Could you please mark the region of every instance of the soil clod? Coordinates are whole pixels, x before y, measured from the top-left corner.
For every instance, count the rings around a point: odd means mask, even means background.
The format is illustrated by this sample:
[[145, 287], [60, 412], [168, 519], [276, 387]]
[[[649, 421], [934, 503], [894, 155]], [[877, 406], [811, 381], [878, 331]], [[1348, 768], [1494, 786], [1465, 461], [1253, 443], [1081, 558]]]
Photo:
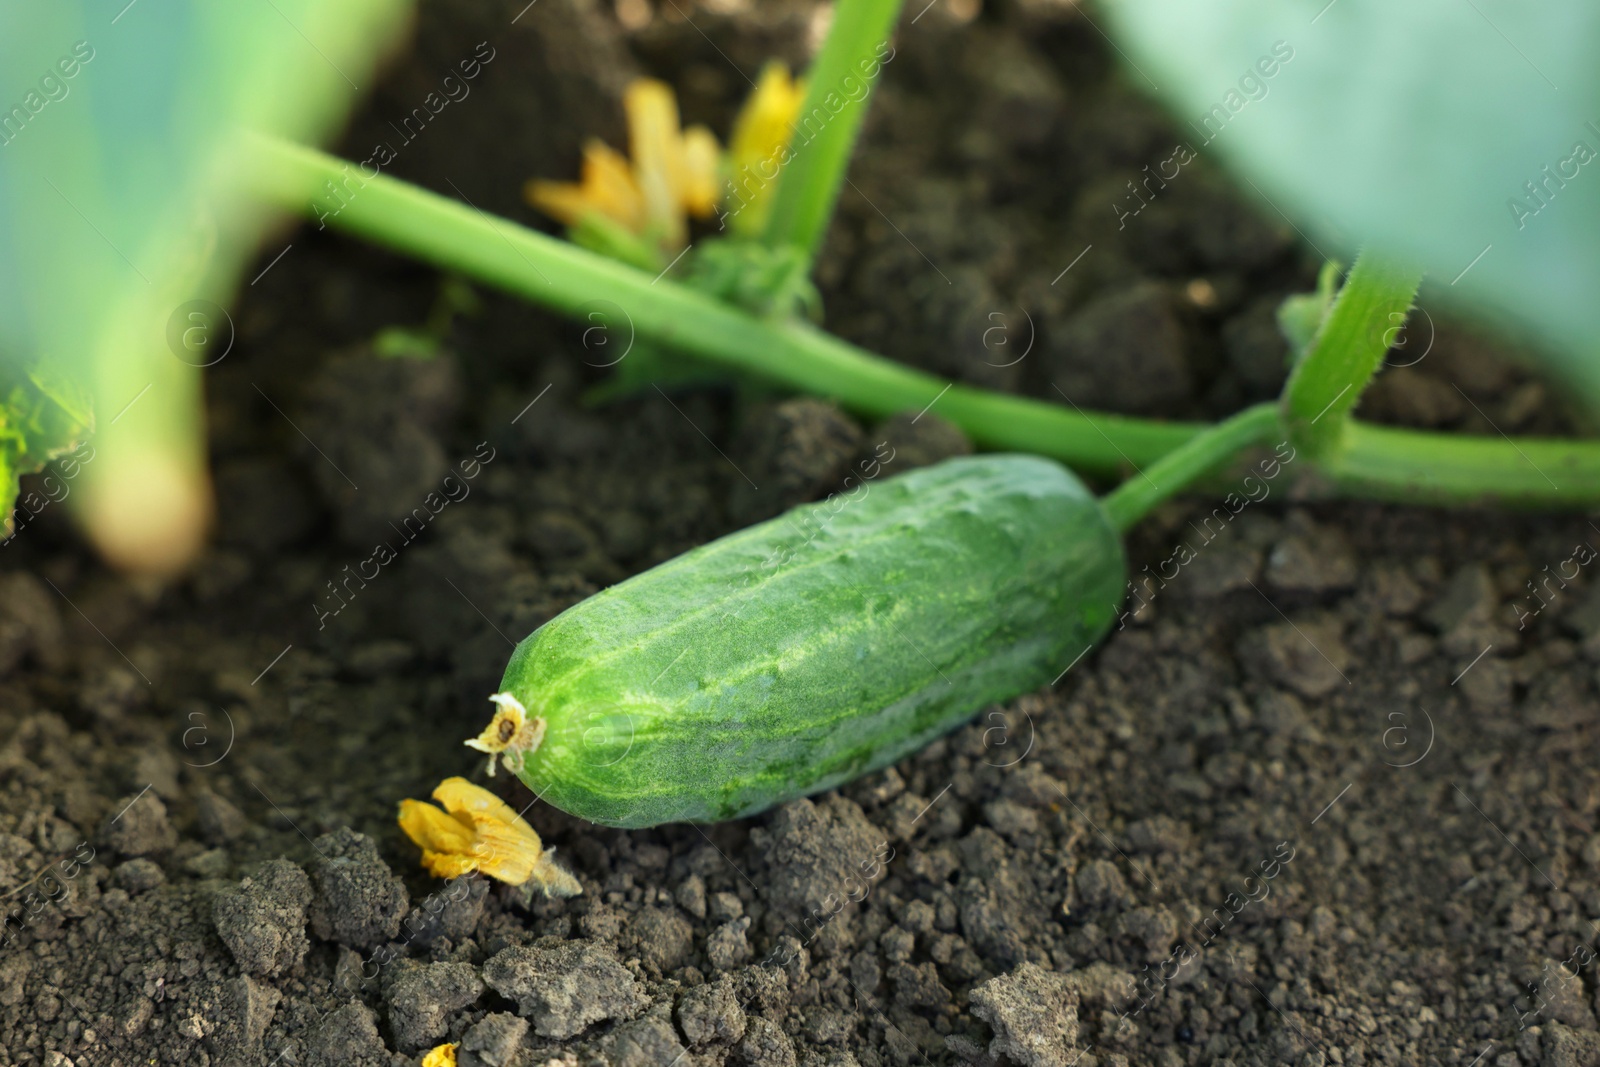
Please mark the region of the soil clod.
[[504, 949], [484, 963], [483, 978], [492, 989], [517, 1003], [519, 1015], [530, 1021], [538, 1035], [568, 1039], [600, 1020], [633, 1018], [650, 1003], [632, 974], [619, 962], [611, 950], [594, 941], [555, 942], [548, 939], [532, 946], [516, 946]]
[[1078, 991], [1066, 978], [1027, 961], [1012, 972], [989, 980], [976, 988], [970, 994], [973, 1015], [987, 1022], [995, 1033], [988, 1050], [993, 1057], [1005, 1056], [1027, 1067], [1067, 1067], [1076, 1053], [1074, 1046], [1078, 1036]]

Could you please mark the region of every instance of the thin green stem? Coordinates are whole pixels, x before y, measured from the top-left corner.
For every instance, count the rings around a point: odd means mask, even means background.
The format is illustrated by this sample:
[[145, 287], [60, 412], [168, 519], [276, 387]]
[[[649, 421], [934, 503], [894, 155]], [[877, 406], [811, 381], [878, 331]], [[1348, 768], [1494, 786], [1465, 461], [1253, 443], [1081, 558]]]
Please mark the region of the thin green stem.
[[1249, 407], [1196, 435], [1123, 483], [1102, 499], [1102, 505], [1118, 530], [1125, 533], [1154, 508], [1234, 458], [1242, 450], [1262, 442], [1270, 435], [1280, 431], [1277, 404], [1266, 402]]
[[1284, 419], [1292, 445], [1308, 458], [1320, 460], [1332, 455], [1340, 446], [1352, 409], [1378, 368], [1395, 335], [1403, 325], [1421, 279], [1421, 272], [1388, 263], [1362, 252], [1307, 349], [1294, 368], [1282, 396]]
[[883, 65], [894, 57], [887, 43], [900, 11], [901, 0], [838, 0], [826, 39], [806, 77], [806, 93], [795, 127], [762, 239], [769, 246], [787, 244], [803, 249], [808, 259], [814, 259], [824, 237], [846, 174], [872, 90]]
[[[994, 393], [949, 382], [889, 361], [807, 326], [760, 319], [698, 293], [399, 180], [381, 176], [368, 179], [326, 222], [334, 227], [590, 323], [589, 314], [600, 309], [603, 321], [623, 320], [615, 343], [623, 349], [635, 335], [794, 389], [835, 399], [858, 413], [876, 417], [928, 409], [959, 425], [979, 446], [1046, 454], [1087, 473], [1112, 474], [1148, 466], [1208, 428], [1201, 424], [1175, 423], [1069, 410], [1045, 401]], [[1318, 464], [1308, 489], [1326, 485], [1346, 494], [1437, 504], [1493, 502], [1566, 507], [1600, 503], [1600, 441], [1488, 438], [1389, 429], [1353, 423], [1337, 453]], [[311, 196], [325, 180], [345, 181], [344, 161], [285, 141], [260, 138], [247, 168], [263, 197], [289, 210], [312, 215]]]
[[[985, 447], [1029, 451], [1060, 458], [1085, 471], [1112, 475], [1154, 460], [1204, 428], [1203, 424], [1170, 424], [1115, 415], [1080, 415], [1044, 401], [998, 394], [951, 383], [869, 353], [805, 324], [756, 317], [695, 291], [404, 182], [381, 175], [367, 180], [327, 222], [335, 227], [585, 321], [615, 331], [607, 351], [624, 351], [635, 337], [649, 339], [721, 365], [802, 391], [834, 398], [860, 413], [881, 417], [909, 410], [932, 410], [959, 425]], [[308, 193], [330, 177], [343, 180], [341, 160], [285, 141], [257, 138], [259, 157], [249, 170], [261, 194], [291, 210], [308, 211]]]

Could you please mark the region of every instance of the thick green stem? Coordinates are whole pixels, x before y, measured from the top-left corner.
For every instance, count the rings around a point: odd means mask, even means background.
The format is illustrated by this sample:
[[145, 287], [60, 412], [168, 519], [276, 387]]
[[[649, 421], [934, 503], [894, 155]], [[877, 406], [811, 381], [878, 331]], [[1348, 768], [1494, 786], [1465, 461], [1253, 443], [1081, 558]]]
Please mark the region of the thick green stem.
[[[607, 322], [622, 310], [627, 331], [614, 342], [623, 348], [635, 334], [726, 367], [837, 401], [869, 417], [928, 409], [958, 425], [980, 446], [1045, 454], [1088, 473], [1107, 474], [1148, 466], [1207, 428], [1199, 423], [1174, 423], [1068, 410], [1052, 403], [956, 385], [886, 360], [807, 326], [759, 319], [662, 278], [654, 281], [647, 274], [404, 182], [380, 175], [367, 180], [327, 224], [590, 323], [594, 310]], [[1437, 504], [1500, 502], [1532, 506], [1579, 506], [1600, 503], [1600, 441], [1488, 438], [1389, 429], [1352, 423], [1338, 452], [1316, 466], [1315, 483], [1351, 495]], [[326, 180], [345, 181], [343, 160], [279, 140], [257, 139], [250, 168], [264, 197], [296, 213], [313, 213], [307, 195]]]
[[[1321, 463], [1318, 471], [1329, 479], [1337, 494], [1416, 504], [1475, 504], [1545, 508], [1591, 508], [1600, 502], [1600, 442], [1585, 440], [1444, 434], [1351, 422], [1337, 455]], [[1319, 487], [1309, 483], [1303, 491], [1314, 495]]]
[[806, 92], [789, 147], [792, 155], [785, 161], [762, 239], [769, 246], [788, 244], [802, 249], [810, 260], [816, 258], [846, 174], [874, 84], [883, 65], [894, 57], [887, 43], [900, 11], [901, 0], [837, 0], [827, 38], [806, 76]]
[[1360, 255], [1318, 331], [1293, 370], [1282, 396], [1284, 419], [1292, 445], [1307, 458], [1321, 460], [1331, 456], [1340, 447], [1352, 409], [1379, 366], [1396, 333], [1402, 328], [1421, 279], [1421, 273], [1378, 260], [1366, 252]]
[[1125, 533], [1155, 507], [1230, 461], [1241, 451], [1280, 431], [1277, 404], [1266, 402], [1244, 409], [1222, 422], [1196, 435], [1179, 447], [1128, 479], [1117, 489], [1102, 499], [1102, 504], [1117, 529]]

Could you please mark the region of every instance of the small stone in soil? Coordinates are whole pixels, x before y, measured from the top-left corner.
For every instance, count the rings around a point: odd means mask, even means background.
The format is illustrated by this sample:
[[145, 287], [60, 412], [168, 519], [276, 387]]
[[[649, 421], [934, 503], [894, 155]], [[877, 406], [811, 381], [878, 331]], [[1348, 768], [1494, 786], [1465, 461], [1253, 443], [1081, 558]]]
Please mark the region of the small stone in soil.
[[952, 1001], [951, 994], [940, 981], [936, 965], [930, 962], [919, 964], [896, 963], [889, 968], [887, 977], [895, 985], [895, 1004], [907, 1008], [928, 1008], [941, 1009]]
[[183, 870], [203, 879], [220, 879], [228, 877], [233, 862], [226, 850], [218, 848], [201, 851], [183, 862]]

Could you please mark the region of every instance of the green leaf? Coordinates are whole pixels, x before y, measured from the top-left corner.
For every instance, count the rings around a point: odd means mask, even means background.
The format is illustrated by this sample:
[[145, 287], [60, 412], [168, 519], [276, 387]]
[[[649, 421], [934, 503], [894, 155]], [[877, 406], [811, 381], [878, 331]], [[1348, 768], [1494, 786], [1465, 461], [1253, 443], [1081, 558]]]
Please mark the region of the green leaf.
[[66, 0], [57, 3], [0, 5], [0, 270], [0, 380], [19, 404], [31, 399], [14, 391], [24, 381], [82, 426], [97, 414], [97, 462], [87, 470], [81, 500], [91, 533], [111, 558], [128, 566], [175, 567], [198, 545], [209, 509], [200, 408], [199, 365], [224, 357], [233, 329], [223, 309], [273, 217], [240, 195], [246, 165], [239, 141], [251, 129], [306, 140], [329, 135], [358, 88], [370, 88], [375, 57], [395, 39], [405, 0], [286, 0], [219, 4], [193, 0]]
[[1600, 4], [1560, 0], [1531, 5], [1504, 0], [1332, 0], [1289, 5], [1273, 0], [1120, 0], [1102, 7], [1133, 67], [1129, 76], [1172, 109], [1196, 150], [1224, 158], [1300, 228], [1326, 258], [1365, 245], [1393, 260], [1418, 263], [1428, 271], [1434, 291], [1464, 311], [1504, 318], [1544, 346], [1552, 368], [1577, 385], [1593, 405], [1600, 400], [1600, 300], [1600, 69]]

